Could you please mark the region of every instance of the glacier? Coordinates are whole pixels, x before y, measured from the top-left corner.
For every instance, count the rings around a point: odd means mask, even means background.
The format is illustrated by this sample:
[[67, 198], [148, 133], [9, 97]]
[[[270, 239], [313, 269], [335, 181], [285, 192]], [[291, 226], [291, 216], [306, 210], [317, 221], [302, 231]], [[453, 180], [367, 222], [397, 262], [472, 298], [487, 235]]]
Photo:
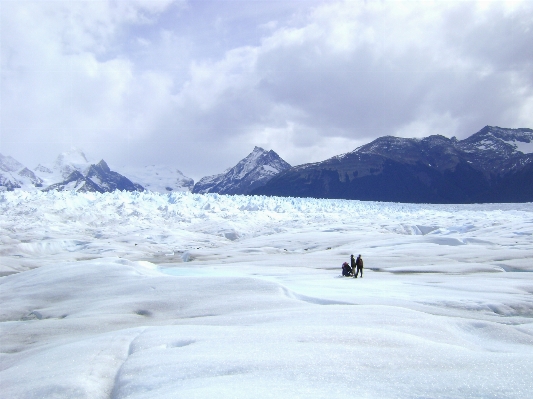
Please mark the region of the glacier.
[[[209, 194], [134, 192], [91, 193], [14, 191], [0, 193], [0, 397], [12, 398], [243, 398], [253, 396], [259, 398], [399, 398], [525, 398], [533, 389], [533, 204], [436, 205]], [[341, 264], [353, 254], [362, 254], [365, 264], [363, 280], [340, 277]]]

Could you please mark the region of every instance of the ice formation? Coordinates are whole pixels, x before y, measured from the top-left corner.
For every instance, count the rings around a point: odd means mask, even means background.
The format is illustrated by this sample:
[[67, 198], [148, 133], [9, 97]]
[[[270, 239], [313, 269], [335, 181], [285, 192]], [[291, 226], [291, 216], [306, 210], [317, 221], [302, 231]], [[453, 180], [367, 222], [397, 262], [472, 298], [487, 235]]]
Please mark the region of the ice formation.
[[[7, 398], [249, 398], [399, 398], [526, 398], [533, 391], [533, 204], [421, 205], [333, 200], [138, 192], [90, 193], [16, 191], [0, 193], [0, 319], [0, 396]], [[341, 264], [352, 254], [362, 254], [365, 261], [364, 279], [339, 278]]]

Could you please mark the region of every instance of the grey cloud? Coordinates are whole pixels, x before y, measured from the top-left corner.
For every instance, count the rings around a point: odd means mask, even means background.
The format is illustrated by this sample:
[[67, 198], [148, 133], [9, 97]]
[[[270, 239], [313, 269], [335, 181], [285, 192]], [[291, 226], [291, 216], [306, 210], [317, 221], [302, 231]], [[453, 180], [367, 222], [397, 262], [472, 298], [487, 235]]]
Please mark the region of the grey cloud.
[[[504, 3], [491, 3], [484, 9], [474, 2], [402, 3], [400, 9], [395, 2], [315, 2], [265, 3], [201, 2], [182, 5], [132, 3], [132, 16], [104, 5], [82, 24], [80, 36], [72, 36], [68, 50], [62, 49], [56, 33], [69, 30], [49, 13], [43, 21], [36, 20], [34, 29], [20, 30], [20, 18], [10, 22], [11, 15], [4, 12], [2, 22], [2, 94], [3, 100], [0, 151], [17, 157], [29, 148], [39, 148], [51, 156], [74, 144], [114, 164], [137, 164], [158, 163], [174, 165], [193, 178], [220, 172], [248, 154], [255, 144], [274, 149], [291, 164], [320, 160], [388, 133], [408, 136], [437, 133], [466, 137], [487, 124], [514, 127], [533, 122], [526, 109], [533, 102], [532, 29], [533, 7], [526, 1], [516, 9], [506, 10]], [[100, 22], [107, 27], [101, 31], [94, 29]], [[264, 15], [251, 12], [263, 9]]]

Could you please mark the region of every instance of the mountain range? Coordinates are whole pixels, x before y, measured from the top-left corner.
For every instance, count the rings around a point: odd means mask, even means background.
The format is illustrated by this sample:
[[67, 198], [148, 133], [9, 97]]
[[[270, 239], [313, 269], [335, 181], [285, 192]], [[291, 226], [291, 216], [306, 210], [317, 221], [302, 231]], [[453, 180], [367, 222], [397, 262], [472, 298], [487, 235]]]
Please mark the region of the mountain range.
[[509, 129], [487, 126], [464, 140], [436, 135], [421, 139], [393, 137], [389, 136], [381, 137], [348, 153], [321, 162], [295, 166], [275, 176], [263, 186], [253, 190], [251, 194], [258, 195], [351, 199], [397, 202], [428, 203], [522, 202], [533, 201], [533, 129]]
[[350, 152], [319, 162], [292, 167], [274, 152], [257, 147], [234, 166], [219, 174], [202, 178], [196, 184], [177, 169], [155, 165], [138, 168], [121, 168], [122, 174], [111, 170], [104, 159], [97, 163], [89, 162], [82, 151], [76, 149], [60, 154], [52, 165], [38, 165], [33, 171], [11, 157], [0, 155], [0, 190], [29, 189], [107, 192], [116, 190], [141, 191], [145, 189], [158, 192], [185, 191], [204, 193], [330, 198], [421, 203], [527, 202], [533, 200], [533, 129], [511, 129], [487, 126], [464, 140], [435, 135], [420, 139], [383, 136]]
[[119, 173], [112, 171], [104, 160], [97, 163], [92, 163], [88, 161], [84, 153], [78, 149], [73, 149], [59, 155], [52, 165], [38, 165], [33, 171], [26, 167], [12, 157], [0, 155], [0, 189], [11, 191], [18, 188], [26, 190], [32, 190], [39, 189], [43, 191], [54, 190], [58, 191], [97, 192], [111, 192], [116, 190], [137, 191], [144, 191], [142, 185], [133, 182]]

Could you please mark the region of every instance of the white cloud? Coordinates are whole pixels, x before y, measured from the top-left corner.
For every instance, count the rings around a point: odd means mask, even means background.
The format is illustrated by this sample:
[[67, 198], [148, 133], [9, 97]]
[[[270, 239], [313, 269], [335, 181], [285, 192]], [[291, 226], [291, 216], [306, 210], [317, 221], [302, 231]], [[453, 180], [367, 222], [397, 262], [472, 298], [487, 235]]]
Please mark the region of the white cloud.
[[94, 153], [101, 149], [103, 142], [144, 136], [152, 129], [165, 106], [169, 103], [172, 80], [163, 72], [137, 71], [131, 60], [120, 54], [106, 59], [105, 54], [116, 51], [118, 33], [126, 24], [149, 24], [155, 13], [165, 10], [169, 2], [158, 1], [132, 2], [77, 1], [67, 2], [22, 2], [2, 3], [1, 27], [2, 31], [2, 112], [2, 147], [12, 148], [19, 144], [20, 151], [33, 152], [31, 148], [54, 154], [71, 145], [80, 145]]
[[276, 150], [292, 164], [323, 159], [350, 150], [381, 135], [394, 134], [409, 137], [437, 134], [467, 136], [488, 124], [510, 127], [532, 127], [533, 61], [529, 55], [533, 40], [530, 22], [533, 15], [532, 2], [445, 2], [345, 1], [316, 3], [258, 4], [265, 13], [263, 17], [249, 3], [180, 3], [160, 1], [21, 2], [2, 3], [2, 76], [1, 151], [17, 157], [29, 148], [39, 148], [50, 154], [60, 152], [60, 144], [77, 145], [96, 155], [115, 157], [114, 163], [142, 162], [174, 164], [195, 178], [224, 170], [259, 145]]

